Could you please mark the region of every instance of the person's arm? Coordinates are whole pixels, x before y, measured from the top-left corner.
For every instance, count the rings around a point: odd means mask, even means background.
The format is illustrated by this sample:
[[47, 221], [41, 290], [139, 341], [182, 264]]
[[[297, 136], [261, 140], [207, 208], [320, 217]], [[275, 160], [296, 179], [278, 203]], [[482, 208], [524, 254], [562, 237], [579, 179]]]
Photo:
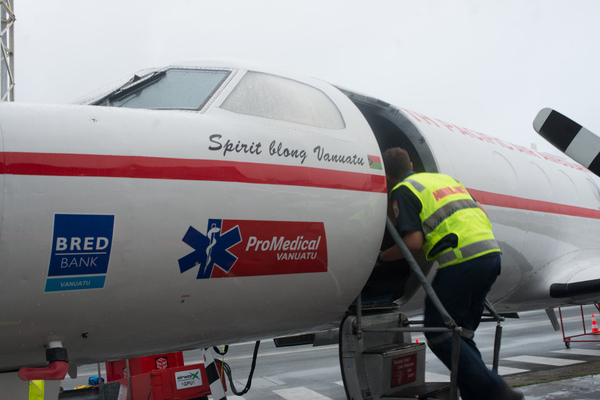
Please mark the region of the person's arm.
[[[422, 231], [408, 231], [403, 235], [403, 240], [410, 251], [413, 252], [420, 250], [423, 244], [423, 235]], [[382, 262], [394, 261], [399, 260], [405, 257], [400, 248], [396, 244], [380, 253], [378, 260]]]

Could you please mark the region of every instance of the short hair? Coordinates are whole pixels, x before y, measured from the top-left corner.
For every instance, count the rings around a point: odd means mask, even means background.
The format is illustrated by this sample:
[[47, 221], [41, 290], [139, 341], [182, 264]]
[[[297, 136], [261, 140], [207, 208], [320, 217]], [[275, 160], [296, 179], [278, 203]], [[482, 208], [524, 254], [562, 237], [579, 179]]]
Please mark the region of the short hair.
[[399, 147], [394, 147], [386, 150], [383, 154], [383, 159], [387, 175], [394, 179], [402, 179], [406, 173], [412, 169], [411, 161], [407, 151]]

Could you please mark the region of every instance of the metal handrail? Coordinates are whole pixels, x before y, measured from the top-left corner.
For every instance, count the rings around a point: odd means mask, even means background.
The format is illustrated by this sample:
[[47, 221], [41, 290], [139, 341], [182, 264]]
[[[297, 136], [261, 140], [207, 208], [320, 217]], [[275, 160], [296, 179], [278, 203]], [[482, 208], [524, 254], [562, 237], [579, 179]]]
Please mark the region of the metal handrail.
[[457, 325], [441, 303], [437, 295], [433, 289], [410, 251], [397, 231], [389, 217], [386, 219], [387, 228], [395, 242], [402, 252], [419, 281], [423, 287], [427, 295], [433, 304], [440, 313], [444, 322], [449, 329], [454, 329]]
[[[462, 328], [458, 326], [442, 304], [437, 295], [414, 258], [393, 224], [389, 217], [387, 217], [386, 224], [388, 230], [395, 242], [402, 252], [409, 264], [413, 273], [415, 274], [430, 300], [442, 317], [448, 329], [442, 328], [442, 331], [452, 331], [452, 337], [451, 377], [450, 398], [454, 400], [458, 400], [457, 380], [458, 374], [458, 366], [460, 346], [460, 336]], [[417, 332], [430, 332], [430, 329], [441, 329], [439, 328], [418, 328]], [[401, 329], [416, 329], [414, 328], [398, 328]]]
[[497, 312], [489, 301], [486, 298], [485, 303], [485, 307], [490, 313], [495, 321], [497, 322], [494, 343], [492, 371], [498, 373], [499, 362], [500, 348], [501, 344], [502, 328], [501, 324], [506, 318], [497, 313]]

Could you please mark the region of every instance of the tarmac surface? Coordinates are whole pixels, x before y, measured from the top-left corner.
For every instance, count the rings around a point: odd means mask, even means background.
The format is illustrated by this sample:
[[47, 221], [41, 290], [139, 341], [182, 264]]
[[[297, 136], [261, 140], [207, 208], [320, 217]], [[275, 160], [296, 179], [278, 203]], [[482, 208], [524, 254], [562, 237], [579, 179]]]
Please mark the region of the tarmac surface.
[[[505, 321], [500, 358], [499, 371], [508, 384], [524, 394], [527, 400], [555, 399], [574, 400], [585, 400], [600, 399], [600, 335], [573, 337], [573, 341], [568, 347], [563, 341], [565, 335], [575, 335], [581, 333], [582, 317], [578, 307], [562, 311], [565, 333], [553, 330], [544, 311], [523, 313], [520, 319]], [[288, 348], [275, 348], [272, 341], [262, 341], [251, 390], [239, 398], [228, 389], [227, 398], [238, 400], [346, 400], [339, 364], [338, 345], [316, 347], [308, 345]], [[252, 359], [254, 342], [231, 345], [225, 360], [233, 369], [235, 386], [241, 390], [246, 384]], [[478, 329], [476, 340], [486, 363], [492, 363], [495, 322]], [[427, 349], [425, 379], [429, 382], [449, 382], [449, 371]], [[62, 383], [65, 390], [71, 389], [78, 385], [87, 383], [88, 376], [98, 374], [98, 365], [80, 366], [78, 379], [65, 379]], [[183, 352], [186, 364], [198, 363], [202, 358], [198, 350]], [[592, 319], [591, 313], [599, 314], [597, 309], [585, 309], [584, 322], [588, 327]], [[413, 340], [424, 340], [423, 335], [415, 334]]]
[[[531, 372], [505, 377], [506, 382], [512, 387], [523, 393], [527, 400], [595, 400], [600, 399], [600, 362], [593, 362], [575, 367], [571, 366], [560, 367], [548, 370]], [[581, 374], [582, 376], [571, 378], [574, 374]]]
[[595, 400], [600, 399], [600, 377], [598, 374], [570, 379], [543, 383], [522, 387], [515, 388], [519, 391], [522, 392], [527, 400]]

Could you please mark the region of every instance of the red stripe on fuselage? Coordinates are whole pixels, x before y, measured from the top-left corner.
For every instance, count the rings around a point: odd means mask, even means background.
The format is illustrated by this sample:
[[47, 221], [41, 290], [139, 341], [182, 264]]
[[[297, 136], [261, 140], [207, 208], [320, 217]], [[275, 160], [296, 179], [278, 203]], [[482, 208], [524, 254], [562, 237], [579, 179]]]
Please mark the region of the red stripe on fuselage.
[[224, 161], [131, 156], [75, 154], [4, 152], [4, 174], [15, 175], [88, 177], [102, 177], [148, 179], [183, 180], [233, 182], [313, 187], [371, 192], [386, 193], [385, 176], [307, 167]]
[[484, 205], [495, 206], [516, 209], [539, 212], [595, 219], [600, 219], [600, 210], [596, 210], [582, 207], [572, 206], [556, 203], [529, 199], [477, 190], [468, 188], [469, 193], [478, 201]]

